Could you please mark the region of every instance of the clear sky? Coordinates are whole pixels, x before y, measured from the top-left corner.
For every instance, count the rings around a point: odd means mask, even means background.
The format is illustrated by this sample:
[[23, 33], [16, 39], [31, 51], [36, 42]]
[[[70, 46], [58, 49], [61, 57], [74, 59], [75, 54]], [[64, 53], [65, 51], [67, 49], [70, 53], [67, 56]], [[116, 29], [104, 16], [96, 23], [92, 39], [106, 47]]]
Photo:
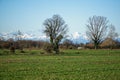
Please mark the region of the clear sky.
[[111, 23], [116, 26], [116, 30], [119, 34], [120, 28], [120, 0], [0, 0], [0, 32], [10, 32], [19, 30], [24, 32], [31, 31], [38, 31], [36, 30], [42, 31], [43, 27], [43, 23], [45, 19], [52, 17], [52, 15], [57, 14], [59, 14], [65, 21], [68, 25], [69, 29], [69, 33], [77, 32], [84, 33], [86, 32], [86, 25], [88, 18], [94, 15], [108, 17], [106, 18], [110, 21], [108, 22]]

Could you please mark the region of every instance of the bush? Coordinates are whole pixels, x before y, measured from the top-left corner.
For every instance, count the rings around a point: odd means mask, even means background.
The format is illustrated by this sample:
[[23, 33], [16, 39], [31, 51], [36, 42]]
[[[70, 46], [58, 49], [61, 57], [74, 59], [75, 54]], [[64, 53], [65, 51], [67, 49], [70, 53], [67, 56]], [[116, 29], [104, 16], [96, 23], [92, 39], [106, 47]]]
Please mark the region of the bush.
[[15, 53], [15, 47], [13, 45], [11, 48], [10, 46], [10, 51], [11, 53]]
[[53, 47], [50, 43], [46, 43], [43, 48], [47, 53], [52, 53], [53, 49]]
[[27, 53], [23, 50], [21, 50], [20, 53]]
[[70, 49], [75, 49], [75, 47], [71, 45], [67, 48]]

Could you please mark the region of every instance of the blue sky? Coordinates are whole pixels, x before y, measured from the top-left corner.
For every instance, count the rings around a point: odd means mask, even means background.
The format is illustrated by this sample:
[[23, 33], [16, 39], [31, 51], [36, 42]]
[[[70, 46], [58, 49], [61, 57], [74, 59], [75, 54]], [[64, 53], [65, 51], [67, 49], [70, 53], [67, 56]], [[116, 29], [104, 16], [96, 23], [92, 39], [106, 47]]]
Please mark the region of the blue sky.
[[119, 34], [120, 26], [120, 0], [0, 0], [0, 32], [10, 32], [19, 30], [23, 32], [32, 31], [38, 31], [38, 29], [41, 33], [43, 29], [44, 28], [43, 23], [45, 19], [52, 17], [52, 15], [57, 14], [59, 14], [65, 21], [68, 25], [69, 29], [69, 33], [77, 32], [84, 33], [86, 32], [86, 25], [88, 18], [94, 15], [101, 16], [106, 16], [109, 21], [109, 23], [111, 23], [116, 26], [116, 30]]

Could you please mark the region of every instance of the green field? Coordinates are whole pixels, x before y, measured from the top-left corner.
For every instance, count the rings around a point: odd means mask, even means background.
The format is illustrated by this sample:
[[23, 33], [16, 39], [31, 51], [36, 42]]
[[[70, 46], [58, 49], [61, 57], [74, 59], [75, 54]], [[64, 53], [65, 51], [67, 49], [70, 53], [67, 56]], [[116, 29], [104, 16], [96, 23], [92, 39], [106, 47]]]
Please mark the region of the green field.
[[6, 51], [0, 50], [0, 80], [120, 80], [120, 50], [110, 50], [112, 51], [104, 50], [67, 50], [60, 52], [62, 53], [57, 55], [53, 54], [41, 54], [42, 52], [38, 50], [30, 51], [26, 51], [26, 53], [21, 53], [17, 52], [16, 54], [9, 54], [8, 51]]

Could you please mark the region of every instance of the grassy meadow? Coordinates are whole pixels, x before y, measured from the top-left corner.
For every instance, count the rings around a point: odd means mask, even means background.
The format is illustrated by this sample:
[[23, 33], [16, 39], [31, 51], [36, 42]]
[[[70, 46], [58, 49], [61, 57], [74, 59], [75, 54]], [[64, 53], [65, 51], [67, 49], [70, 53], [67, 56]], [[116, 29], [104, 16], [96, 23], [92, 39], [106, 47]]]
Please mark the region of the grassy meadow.
[[0, 80], [120, 80], [120, 50], [62, 50], [60, 54], [56, 55], [57, 54], [43, 54], [43, 52], [39, 50], [31, 50], [33, 51], [26, 50], [25, 53], [21, 53], [18, 51], [16, 51], [16, 54], [11, 54], [6, 50], [0, 50]]

